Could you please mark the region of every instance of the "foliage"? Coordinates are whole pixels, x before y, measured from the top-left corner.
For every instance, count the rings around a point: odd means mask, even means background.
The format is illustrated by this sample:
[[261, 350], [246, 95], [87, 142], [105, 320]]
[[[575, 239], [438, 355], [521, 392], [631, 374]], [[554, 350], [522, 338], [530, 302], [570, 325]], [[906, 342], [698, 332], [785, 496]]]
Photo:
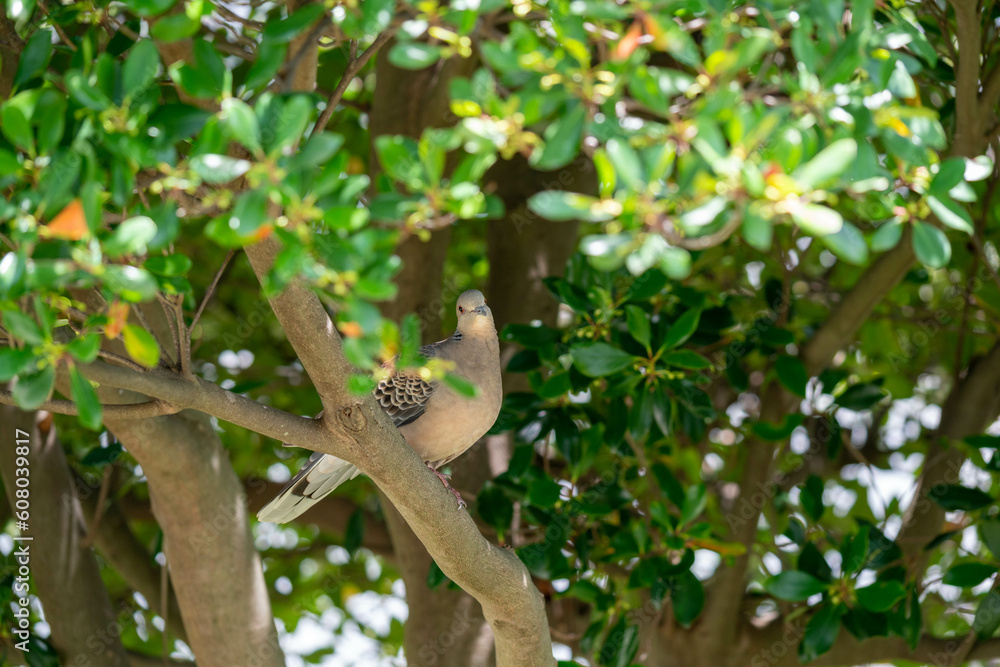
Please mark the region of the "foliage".
[[[173, 341], [154, 338], [141, 315], [157, 301], [178, 330], [190, 325], [227, 252], [273, 236], [283, 246], [260, 294], [242, 291], [257, 280], [238, 258], [193, 333], [196, 375], [292, 412], [313, 414], [320, 408], [263, 300], [297, 279], [307, 282], [332, 310], [348, 361], [367, 372], [398, 353], [418, 366], [419, 322], [385, 320], [377, 306], [396, 297], [400, 242], [455, 226], [448, 270], [462, 286], [482, 285], [484, 273], [461, 259], [481, 254], [486, 221], [519, 216], [496, 195], [490, 168], [517, 157], [550, 176], [525, 203], [542, 224], [585, 223], [578, 251], [563, 276], [544, 281], [564, 316], [559, 326], [508, 322], [502, 339], [519, 347], [507, 370], [524, 376], [528, 390], [508, 395], [494, 433], [512, 433], [516, 444], [508, 471], [482, 488], [474, 512], [501, 542], [512, 543], [537, 581], [559, 582], [558, 595], [588, 605], [589, 626], [575, 650], [601, 665], [630, 665], [639, 649], [638, 628], [628, 611], [663, 602], [683, 628], [700, 621], [712, 572], [750, 553], [754, 614], [809, 618], [797, 651], [804, 662], [828, 652], [839, 636], [899, 636], [913, 647], [922, 634], [996, 633], [988, 613], [958, 613], [959, 604], [988, 610], [1000, 549], [996, 512], [1000, 455], [995, 434], [955, 442], [970, 463], [929, 497], [950, 514], [947, 529], [925, 549], [930, 569], [913, 575], [894, 540], [906, 503], [879, 497], [874, 470], [913, 472], [936, 437], [933, 411], [970, 360], [996, 344], [999, 309], [995, 172], [989, 158], [955, 154], [955, 62], [948, 17], [907, 2], [733, 3], [720, 0], [617, 3], [559, 0], [549, 2], [341, 3], [255, 6], [250, 18], [237, 22], [213, 3], [136, 0], [38, 5], [33, 0], [5, 6], [25, 43], [9, 97], [0, 106], [0, 226], [6, 246], [0, 264], [0, 374], [20, 408], [37, 409], [58, 390], [74, 400], [81, 417], [59, 422], [76, 468], [96, 480], [111, 463], [139, 473], [117, 445], [95, 447], [92, 432], [103, 432], [101, 405], [85, 371], [107, 341], [120, 341], [133, 366], [181, 371]], [[323, 545], [310, 528], [260, 529], [269, 584], [287, 580], [295, 595], [273, 594], [275, 614], [291, 632], [302, 616], [347, 605], [361, 590], [388, 596], [399, 573], [364, 551], [359, 513], [335, 557], [300, 559], [288, 544]], [[395, 34], [383, 56], [395, 67], [419, 71], [451, 58], [476, 58], [471, 73], [448, 81], [448, 116], [416, 136], [372, 134], [373, 68], [355, 70], [327, 124], [324, 109], [357, 55], [388, 30]], [[829, 368], [808, 369], [799, 353], [877, 256], [909, 243], [918, 261], [887, 297]], [[256, 434], [225, 426], [233, 466], [245, 478], [302, 461]], [[753, 507], [731, 504], [749, 448], [775, 446], [777, 472]], [[293, 91], [291, 68], [304, 37], [320, 38], [317, 92]], [[795, 398], [795, 408], [775, 421], [759, 416], [771, 386]], [[158, 653], [156, 633], [134, 630], [122, 637], [129, 647]], [[764, 512], [754, 543], [734, 541], [734, 530]], [[376, 638], [393, 654], [403, 641], [398, 620]], [[358, 481], [342, 492], [371, 510], [371, 485]], [[574, 180], [581, 164], [598, 176], [593, 191]], [[149, 497], [137, 473], [119, 493]], [[191, 58], [172, 62], [166, 55], [177, 43], [190, 45]], [[150, 523], [139, 530], [154, 553], [158, 530]], [[350, 385], [363, 394], [371, 381], [361, 374]], [[120, 596], [128, 588], [106, 567]]]

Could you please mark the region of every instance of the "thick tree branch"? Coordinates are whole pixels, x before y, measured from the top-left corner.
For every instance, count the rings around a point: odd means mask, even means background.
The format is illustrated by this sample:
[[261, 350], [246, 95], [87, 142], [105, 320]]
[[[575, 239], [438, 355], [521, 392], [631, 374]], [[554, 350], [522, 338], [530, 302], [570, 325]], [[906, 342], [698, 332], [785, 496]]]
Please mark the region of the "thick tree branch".
[[[859, 640], [843, 629], [831, 650], [808, 664], [820, 667], [843, 667], [881, 662], [911, 661], [915, 663], [933, 665], [937, 667], [953, 667], [975, 661], [985, 661], [1000, 657], [1000, 637], [977, 641], [967, 655], [962, 655], [970, 636], [946, 638], [923, 636], [912, 651], [901, 637], [876, 637]], [[773, 623], [762, 630], [753, 632], [745, 655], [752, 656], [746, 664], [759, 664], [771, 667], [801, 667], [796, 648], [804, 632], [804, 621], [796, 623]]]
[[[106, 629], [115, 627], [116, 619], [92, 551], [82, 545], [85, 525], [66, 458], [53, 427], [43, 434], [35, 425], [35, 414], [7, 406], [0, 408], [0, 421], [4, 426], [0, 435], [0, 469], [9, 503], [16, 508], [17, 489], [29, 488], [30, 505], [26, 528], [20, 532], [31, 540], [17, 543], [10, 563], [15, 563], [19, 547], [24, 549], [28, 560], [18, 563], [32, 573], [33, 591], [41, 600], [51, 632], [51, 642], [58, 652], [61, 664], [96, 664], [126, 667], [127, 659], [118, 635], [109, 636]], [[18, 478], [30, 480], [28, 488], [17, 482]]]
[[246, 397], [228, 391], [208, 381], [198, 378], [187, 380], [177, 373], [160, 369], [142, 373], [100, 362], [96, 362], [81, 368], [86, 377], [103, 385], [131, 391], [160, 399], [182, 409], [194, 409], [273, 438], [301, 446], [321, 437], [322, 430], [317, 421], [301, 417], [264, 405]]
[[[294, 282], [284, 293], [269, 298], [271, 306], [307, 372], [311, 375], [326, 411], [323, 422], [330, 435], [309, 448], [333, 453], [330, 440], [337, 439], [344, 443], [342, 457], [354, 463], [378, 485], [421, 540], [446, 575], [482, 603], [484, 614], [495, 632], [498, 666], [554, 665], [543, 601], [522, 562], [512, 553], [487, 542], [468, 513], [458, 509], [452, 497], [399, 434], [387, 416], [369, 395], [361, 399], [349, 393], [345, 379], [351, 370], [342, 352], [340, 338], [317, 296], [305, 286]], [[263, 279], [269, 271], [280, 246], [271, 238], [245, 249], [256, 273]]]
[[[119, 419], [141, 419], [161, 415], [174, 414], [181, 409], [165, 401], [155, 400], [131, 404], [111, 404], [102, 406], [105, 417]], [[53, 399], [43, 403], [37, 409], [58, 414], [75, 416], [79, 414], [79, 408], [76, 403], [70, 400]], [[0, 405], [16, 406], [12, 393], [8, 391], [0, 391]]]

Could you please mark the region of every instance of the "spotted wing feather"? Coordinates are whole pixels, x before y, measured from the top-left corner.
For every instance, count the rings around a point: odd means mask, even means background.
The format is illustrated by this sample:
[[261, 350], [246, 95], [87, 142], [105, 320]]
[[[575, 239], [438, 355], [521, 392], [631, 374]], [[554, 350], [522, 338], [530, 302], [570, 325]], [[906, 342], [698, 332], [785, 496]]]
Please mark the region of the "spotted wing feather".
[[[379, 382], [373, 393], [383, 410], [392, 418], [394, 425], [398, 428], [413, 422], [425, 413], [427, 405], [437, 386], [437, 382], [428, 383], [415, 374], [403, 372], [396, 372]], [[420, 351], [424, 357], [431, 358], [438, 354], [440, 343], [423, 346]], [[391, 366], [397, 359], [393, 359], [386, 365]]]

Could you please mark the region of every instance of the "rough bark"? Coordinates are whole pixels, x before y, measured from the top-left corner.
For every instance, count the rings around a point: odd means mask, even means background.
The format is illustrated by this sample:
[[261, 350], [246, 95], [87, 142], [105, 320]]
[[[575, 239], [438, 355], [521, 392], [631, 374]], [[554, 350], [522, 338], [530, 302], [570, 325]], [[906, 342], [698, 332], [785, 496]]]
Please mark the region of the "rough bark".
[[[120, 622], [131, 622], [131, 616], [120, 616], [115, 613], [101, 578], [97, 562], [91, 549], [82, 543], [86, 533], [86, 526], [65, 455], [52, 426], [45, 433], [36, 426], [35, 414], [10, 407], [1, 407], [0, 418], [3, 428], [0, 438], [0, 468], [8, 501], [15, 508], [17, 489], [27, 489], [30, 515], [27, 529], [21, 531], [21, 536], [30, 538], [15, 544], [11, 562], [26, 566], [32, 578], [32, 590], [41, 600], [51, 632], [51, 643], [58, 653], [62, 664], [73, 665], [88, 663], [124, 667], [129, 663], [120, 640]], [[17, 555], [22, 548], [28, 553], [28, 563], [20, 562]], [[27, 449], [27, 462], [19, 461], [21, 446]], [[29, 479], [27, 487], [17, 486], [17, 478]], [[27, 468], [28, 475], [19, 474], [17, 468]], [[25, 438], [18, 430], [29, 435]]]
[[17, 34], [13, 23], [4, 12], [0, 12], [0, 100], [5, 100], [10, 96], [19, 61], [19, 56], [25, 44]]

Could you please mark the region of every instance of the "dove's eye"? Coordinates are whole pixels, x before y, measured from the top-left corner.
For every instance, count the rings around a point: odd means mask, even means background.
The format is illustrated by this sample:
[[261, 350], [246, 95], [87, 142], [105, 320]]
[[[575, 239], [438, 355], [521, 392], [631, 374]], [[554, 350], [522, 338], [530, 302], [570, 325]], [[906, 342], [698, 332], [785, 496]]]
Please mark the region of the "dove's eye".
[[466, 311], [465, 310], [462, 306], [459, 306], [458, 309], [459, 313], [462, 314]]

